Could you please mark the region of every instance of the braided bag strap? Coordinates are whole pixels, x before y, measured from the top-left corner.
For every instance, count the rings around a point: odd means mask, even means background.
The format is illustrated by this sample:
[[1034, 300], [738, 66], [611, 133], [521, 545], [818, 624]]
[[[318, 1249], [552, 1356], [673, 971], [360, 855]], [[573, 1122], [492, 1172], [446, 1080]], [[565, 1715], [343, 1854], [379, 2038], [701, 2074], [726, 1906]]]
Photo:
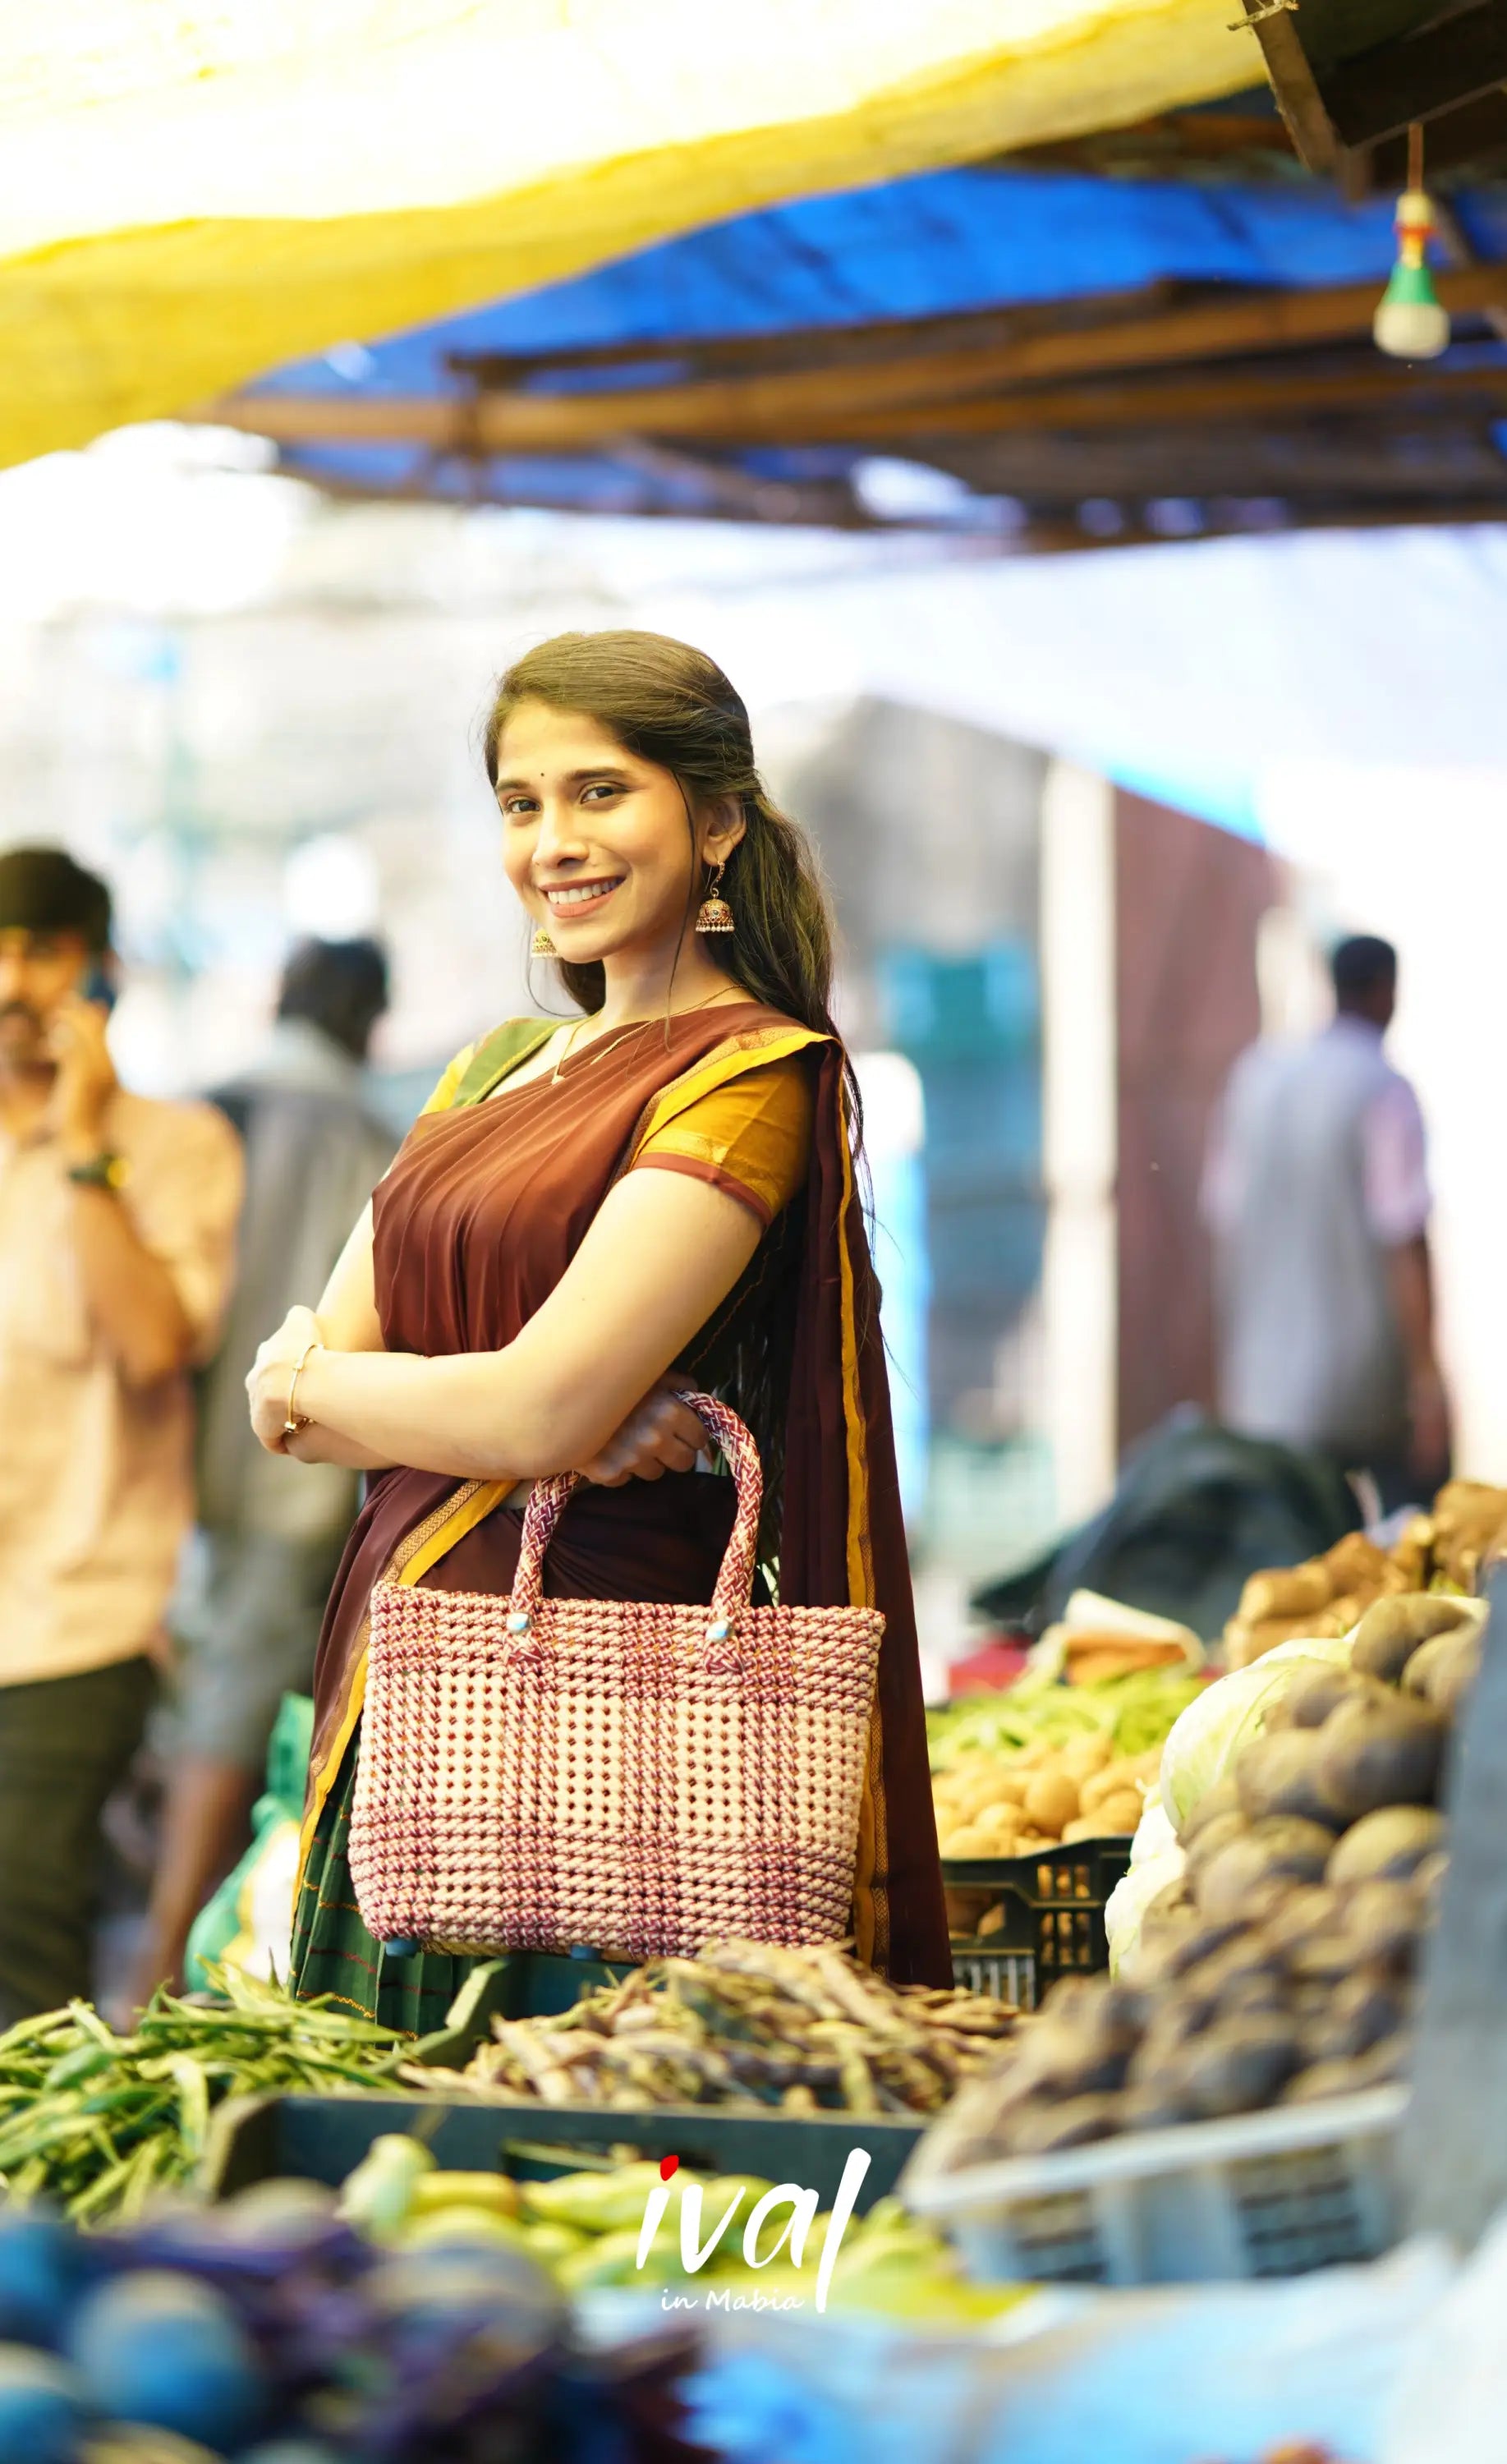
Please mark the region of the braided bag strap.
[[[736, 1665], [735, 1635], [737, 1619], [752, 1595], [762, 1498], [762, 1468], [753, 1435], [737, 1415], [711, 1396], [687, 1389], [679, 1397], [696, 1414], [730, 1463], [737, 1490], [737, 1511], [710, 1608], [707, 1640], [715, 1649], [726, 1645], [729, 1665]], [[521, 1639], [532, 1634], [542, 1600], [543, 1558], [568, 1500], [582, 1479], [574, 1471], [535, 1482], [526, 1507], [518, 1562], [506, 1622], [508, 1634]]]

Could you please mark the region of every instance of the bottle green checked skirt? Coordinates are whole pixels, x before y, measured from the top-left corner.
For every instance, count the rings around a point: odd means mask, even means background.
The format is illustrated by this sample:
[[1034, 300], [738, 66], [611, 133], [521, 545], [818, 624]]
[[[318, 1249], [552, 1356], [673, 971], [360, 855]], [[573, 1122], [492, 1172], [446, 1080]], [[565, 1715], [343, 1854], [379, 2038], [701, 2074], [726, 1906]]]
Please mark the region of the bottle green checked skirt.
[[443, 2028], [450, 2006], [477, 1961], [466, 1955], [426, 1949], [396, 1959], [371, 1934], [361, 1918], [351, 1878], [348, 1856], [349, 1826], [356, 1784], [360, 1733], [359, 1727], [318, 1817], [295, 1911], [291, 1976], [294, 1993], [302, 2000], [327, 1995], [340, 2007], [398, 2029], [424, 2035]]

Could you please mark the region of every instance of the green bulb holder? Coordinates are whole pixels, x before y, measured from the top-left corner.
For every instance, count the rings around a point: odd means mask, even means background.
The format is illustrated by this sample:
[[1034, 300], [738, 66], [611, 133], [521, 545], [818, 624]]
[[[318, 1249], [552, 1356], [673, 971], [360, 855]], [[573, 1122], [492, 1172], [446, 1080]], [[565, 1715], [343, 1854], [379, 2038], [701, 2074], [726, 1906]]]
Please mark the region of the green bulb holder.
[[1428, 264], [1410, 260], [1410, 250], [1395, 264], [1387, 288], [1375, 313], [1372, 331], [1377, 347], [1389, 357], [1410, 363], [1434, 359], [1448, 349], [1451, 338], [1450, 317], [1439, 300]]
[[1431, 273], [1426, 262], [1411, 265], [1400, 258], [1394, 267], [1381, 303], [1385, 307], [1407, 305], [1438, 308], [1440, 304]]

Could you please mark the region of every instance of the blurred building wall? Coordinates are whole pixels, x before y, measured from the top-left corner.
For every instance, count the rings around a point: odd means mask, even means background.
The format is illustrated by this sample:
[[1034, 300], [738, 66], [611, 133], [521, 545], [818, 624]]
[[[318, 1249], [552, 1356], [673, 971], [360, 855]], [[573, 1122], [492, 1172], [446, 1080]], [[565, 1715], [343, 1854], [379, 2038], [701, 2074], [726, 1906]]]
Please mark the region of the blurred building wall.
[[1278, 894], [1278, 873], [1266, 849], [1168, 807], [1119, 790], [1115, 796], [1117, 1082], [1118, 1333], [1117, 1434], [1121, 1452], [1180, 1402], [1214, 1407], [1214, 1367], [1210, 1241], [1200, 1217], [1200, 1186], [1212, 1116], [1234, 1060], [1262, 1029], [1256, 957], [1263, 918]]
[[928, 1391], [932, 1425], [968, 1442], [1003, 1443], [1037, 1428], [1039, 1396], [1025, 1393], [1019, 1354], [1029, 1336], [1041, 1263], [1040, 1072], [1037, 936], [1039, 815], [1046, 761], [1037, 751], [978, 728], [898, 703], [864, 699], [833, 713], [816, 739], [779, 771], [792, 808], [811, 830], [834, 895], [841, 940], [841, 1018], [851, 1042], [899, 1049], [918, 1070], [926, 1103], [926, 1233], [929, 1265]]
[[1046, 757], [996, 733], [894, 700], [864, 698], [834, 710], [817, 740], [779, 770], [792, 808], [814, 833], [836, 903], [842, 943], [846, 1030], [857, 1042], [882, 1040], [885, 1026], [877, 966], [883, 951], [912, 947], [949, 957], [973, 957], [1001, 940], [1036, 941], [1037, 827]]
[[1116, 1186], [1118, 1144], [1114, 790], [1105, 779], [1065, 761], [1053, 761], [1047, 776], [1041, 814], [1040, 913], [1043, 1068], [1043, 1167], [1046, 1211], [1041, 1303], [1040, 1414], [1052, 1472], [1052, 1521], [1060, 1530], [1098, 1511], [1113, 1488], [1117, 1457], [1118, 1227]]

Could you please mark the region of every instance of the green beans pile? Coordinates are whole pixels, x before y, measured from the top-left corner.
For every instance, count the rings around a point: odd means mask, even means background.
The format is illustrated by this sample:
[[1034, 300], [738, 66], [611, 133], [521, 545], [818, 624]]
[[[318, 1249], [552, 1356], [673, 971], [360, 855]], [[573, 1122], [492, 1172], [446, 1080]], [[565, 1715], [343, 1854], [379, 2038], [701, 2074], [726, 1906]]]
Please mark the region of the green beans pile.
[[204, 2156], [212, 2111], [230, 2097], [289, 2091], [333, 2094], [370, 2088], [405, 2040], [394, 2031], [344, 2014], [324, 2001], [301, 2002], [228, 1968], [211, 1970], [217, 2002], [187, 2001], [159, 1990], [129, 2035], [119, 2035], [85, 2002], [22, 2021], [0, 2036], [0, 2175], [10, 2199], [23, 2202], [45, 2194], [78, 2223], [130, 2222], [155, 2191], [190, 2178]]
[[1103, 1733], [1110, 1739], [1115, 1758], [1134, 1756], [1162, 1743], [1183, 1709], [1204, 1690], [1200, 1676], [1181, 1666], [1158, 1668], [1071, 1685], [1032, 1673], [1001, 1691], [963, 1697], [926, 1713], [931, 1769], [940, 1773], [969, 1755], [984, 1751], [1008, 1758], [1040, 1739], [1061, 1748], [1076, 1738]]

